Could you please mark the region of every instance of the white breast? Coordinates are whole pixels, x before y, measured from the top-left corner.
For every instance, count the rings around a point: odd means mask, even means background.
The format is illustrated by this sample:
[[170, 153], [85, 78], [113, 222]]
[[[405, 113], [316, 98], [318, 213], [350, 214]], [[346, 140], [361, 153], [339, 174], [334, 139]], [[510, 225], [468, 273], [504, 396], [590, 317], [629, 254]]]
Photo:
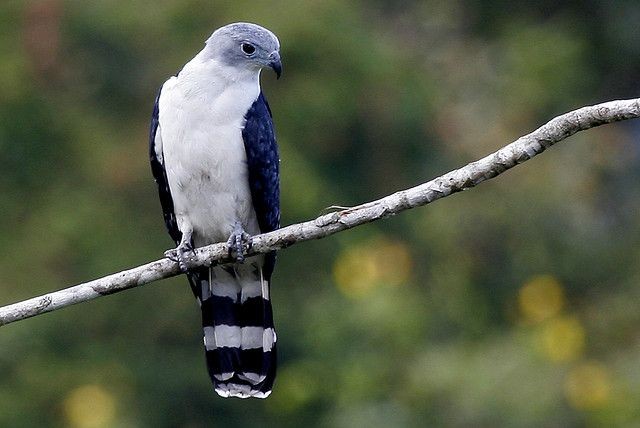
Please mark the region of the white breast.
[[171, 78], [164, 84], [159, 101], [159, 120], [165, 166], [178, 226], [181, 231], [192, 229], [194, 244], [198, 246], [226, 240], [230, 235], [234, 225], [238, 220], [249, 234], [260, 233], [250, 194], [245, 150], [242, 135], [245, 120], [244, 116], [260, 93], [259, 75], [234, 76], [234, 81], [228, 77], [234, 73], [211, 61], [201, 63], [196, 56], [180, 73], [178, 77]]

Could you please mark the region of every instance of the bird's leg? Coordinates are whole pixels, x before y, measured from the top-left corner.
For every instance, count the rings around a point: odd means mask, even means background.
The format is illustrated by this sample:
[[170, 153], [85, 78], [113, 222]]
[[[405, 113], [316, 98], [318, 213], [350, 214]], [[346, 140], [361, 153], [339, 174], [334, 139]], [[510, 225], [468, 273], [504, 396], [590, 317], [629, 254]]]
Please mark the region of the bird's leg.
[[248, 251], [251, 247], [252, 239], [250, 235], [244, 231], [240, 222], [236, 221], [232, 232], [227, 242], [230, 257], [235, 254], [236, 262], [239, 263], [243, 263], [245, 259], [244, 253], [246, 248]]
[[[166, 258], [178, 263], [180, 268], [183, 272], [187, 272], [193, 263], [193, 256], [195, 256], [195, 251], [193, 245], [191, 241], [191, 231], [183, 232], [180, 244], [174, 249], [167, 250], [164, 254]], [[191, 255], [188, 254], [190, 251]]]

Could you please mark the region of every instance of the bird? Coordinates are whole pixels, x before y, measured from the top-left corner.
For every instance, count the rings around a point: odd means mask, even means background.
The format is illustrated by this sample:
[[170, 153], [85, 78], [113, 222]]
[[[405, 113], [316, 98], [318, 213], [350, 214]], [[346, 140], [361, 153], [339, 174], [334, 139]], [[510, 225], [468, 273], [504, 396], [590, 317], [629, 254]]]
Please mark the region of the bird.
[[[266, 398], [271, 392], [276, 372], [276, 339], [270, 295], [270, 283], [276, 260], [275, 252], [245, 258], [244, 254], [251, 242], [251, 236], [272, 231], [280, 227], [279, 157], [271, 111], [260, 85], [261, 69], [272, 69], [279, 79], [282, 72], [279, 40], [270, 30], [253, 23], [238, 22], [226, 25], [214, 31], [198, 53], [160, 87], [153, 110], [150, 129], [150, 160], [152, 173], [157, 185], [166, 228], [177, 247], [166, 252], [165, 256], [177, 262], [187, 278], [201, 309], [204, 345], [207, 368], [215, 390], [221, 397]], [[228, 242], [232, 263], [195, 267], [192, 262], [194, 248], [222, 241]]]

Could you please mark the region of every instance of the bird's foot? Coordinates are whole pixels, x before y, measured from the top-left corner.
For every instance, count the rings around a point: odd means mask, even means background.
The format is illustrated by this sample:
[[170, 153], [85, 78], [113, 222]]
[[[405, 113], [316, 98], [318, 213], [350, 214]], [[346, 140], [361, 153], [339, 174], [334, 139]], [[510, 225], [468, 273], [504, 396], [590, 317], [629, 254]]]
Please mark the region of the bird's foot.
[[164, 252], [164, 256], [170, 260], [178, 263], [180, 268], [182, 272], [187, 272], [193, 265], [195, 261], [195, 250], [190, 242], [181, 242], [179, 246], [174, 249], [170, 249]]
[[249, 234], [244, 231], [240, 222], [236, 222], [233, 231], [228, 240], [227, 243], [229, 250], [229, 257], [235, 257], [237, 263], [243, 263], [245, 259], [245, 252], [251, 248], [252, 242], [252, 238]]

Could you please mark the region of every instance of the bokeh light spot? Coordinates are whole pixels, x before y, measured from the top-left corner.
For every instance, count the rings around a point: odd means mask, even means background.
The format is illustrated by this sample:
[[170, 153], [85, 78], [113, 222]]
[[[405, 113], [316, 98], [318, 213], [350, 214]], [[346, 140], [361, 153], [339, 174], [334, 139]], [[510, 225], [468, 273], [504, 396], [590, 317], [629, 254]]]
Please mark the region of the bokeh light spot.
[[64, 400], [64, 413], [68, 422], [70, 427], [85, 428], [99, 428], [112, 426], [114, 421], [116, 409], [115, 397], [99, 385], [83, 385], [71, 391]]
[[577, 318], [573, 317], [564, 317], [551, 320], [543, 326], [539, 334], [539, 344], [544, 355], [550, 360], [554, 362], [563, 362], [572, 361], [579, 357], [583, 352], [585, 340], [585, 332], [583, 326]]
[[520, 310], [523, 317], [528, 323], [537, 323], [550, 318], [558, 314], [561, 310], [564, 304], [564, 293], [561, 285], [553, 276], [547, 275], [540, 275], [532, 278], [522, 286], [519, 292], [518, 299]]
[[565, 395], [570, 404], [576, 409], [590, 410], [600, 408], [608, 404], [611, 394], [612, 384], [608, 370], [603, 365], [596, 362], [586, 362], [576, 367], [570, 371], [566, 378], [564, 386]]
[[308, 362], [298, 362], [300, 363], [290, 364], [285, 366], [278, 372], [278, 388], [274, 392], [272, 399], [274, 412], [279, 414], [286, 413], [294, 413], [316, 398], [320, 393], [318, 385], [316, 382], [319, 368], [316, 364]]
[[378, 238], [363, 244], [353, 246], [342, 252], [334, 264], [334, 279], [339, 289], [347, 296], [356, 298], [364, 296], [380, 285], [398, 286], [406, 283], [410, 276], [412, 268], [412, 258], [406, 245], [401, 242]]

